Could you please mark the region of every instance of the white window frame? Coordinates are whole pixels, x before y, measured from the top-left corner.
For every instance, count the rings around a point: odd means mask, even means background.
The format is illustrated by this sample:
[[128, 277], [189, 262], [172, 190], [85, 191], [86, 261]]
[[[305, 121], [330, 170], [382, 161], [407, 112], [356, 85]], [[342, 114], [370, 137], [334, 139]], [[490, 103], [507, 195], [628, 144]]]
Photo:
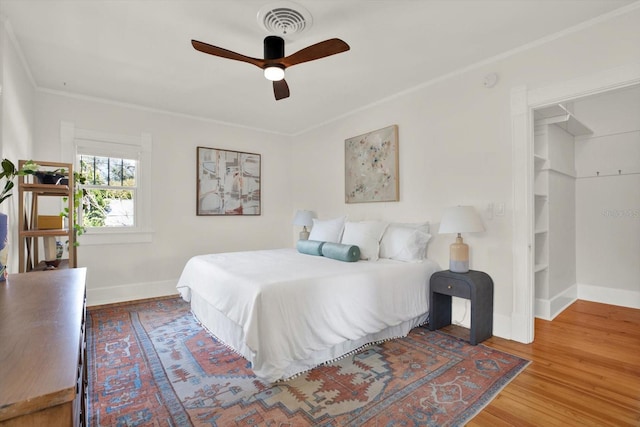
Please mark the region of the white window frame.
[[61, 122], [61, 137], [63, 158], [74, 165], [74, 170], [79, 170], [78, 154], [82, 154], [121, 158], [136, 159], [138, 163], [136, 169], [138, 187], [136, 194], [134, 227], [88, 227], [86, 232], [77, 238], [80, 245], [128, 244], [133, 243], [148, 243], [152, 241], [153, 235], [151, 208], [151, 180], [150, 175], [151, 169], [152, 139], [150, 134], [144, 132], [139, 136], [120, 135], [76, 128], [73, 123]]

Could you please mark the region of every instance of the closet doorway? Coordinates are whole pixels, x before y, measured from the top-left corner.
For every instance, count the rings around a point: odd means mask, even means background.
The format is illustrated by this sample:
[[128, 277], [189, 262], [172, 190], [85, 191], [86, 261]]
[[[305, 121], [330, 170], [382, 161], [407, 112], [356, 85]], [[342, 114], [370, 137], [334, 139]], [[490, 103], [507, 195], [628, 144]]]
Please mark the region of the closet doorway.
[[534, 224], [533, 250], [534, 258], [534, 316], [550, 321], [577, 299], [582, 299], [640, 309], [640, 291], [638, 284], [640, 267], [640, 85], [539, 108], [534, 110], [533, 176], [534, 194], [533, 210]]
[[[534, 338], [535, 269], [534, 170], [534, 111], [543, 108], [564, 103], [568, 103], [618, 90], [640, 85], [640, 64], [631, 64], [562, 82], [549, 86], [533, 89], [522, 86], [511, 88], [512, 155], [513, 181], [513, 212], [512, 216], [513, 232], [513, 293], [511, 321], [511, 339], [524, 343], [531, 343]], [[629, 240], [636, 236], [627, 236]]]

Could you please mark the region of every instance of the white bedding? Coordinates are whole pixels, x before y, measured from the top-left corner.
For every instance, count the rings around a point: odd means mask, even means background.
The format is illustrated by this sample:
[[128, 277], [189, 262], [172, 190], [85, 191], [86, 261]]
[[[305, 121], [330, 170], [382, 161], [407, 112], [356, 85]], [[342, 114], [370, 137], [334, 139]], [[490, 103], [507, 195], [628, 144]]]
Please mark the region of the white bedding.
[[[411, 327], [426, 320], [428, 309], [428, 285], [431, 274], [440, 269], [435, 262], [428, 260], [412, 263], [382, 259], [374, 262], [362, 261], [352, 263], [337, 261], [323, 257], [300, 254], [294, 249], [227, 253], [196, 256], [188, 261], [176, 286], [184, 299], [192, 302], [192, 308], [205, 327], [249, 360], [256, 375], [267, 381], [274, 381], [291, 376], [327, 360], [317, 360], [317, 353], [329, 358], [338, 357], [358, 346], [377, 340], [405, 335]], [[197, 313], [193, 306], [196, 299], [200, 308]]]

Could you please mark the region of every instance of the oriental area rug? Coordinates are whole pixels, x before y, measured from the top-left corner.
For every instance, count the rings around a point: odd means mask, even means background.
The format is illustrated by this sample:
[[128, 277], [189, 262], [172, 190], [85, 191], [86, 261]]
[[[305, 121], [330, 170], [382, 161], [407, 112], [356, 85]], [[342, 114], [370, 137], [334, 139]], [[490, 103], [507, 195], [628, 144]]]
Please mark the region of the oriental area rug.
[[328, 426], [459, 426], [469, 420], [493, 399], [505, 385], [527, 366], [526, 360], [481, 345], [473, 346], [450, 335], [420, 327], [413, 329], [407, 337], [368, 346], [335, 362], [323, 365], [290, 380], [272, 384], [264, 383], [254, 376], [248, 362], [207, 333], [191, 314], [188, 304], [178, 298], [173, 298], [124, 305], [90, 309], [88, 315], [89, 426], [267, 426], [271, 427]]

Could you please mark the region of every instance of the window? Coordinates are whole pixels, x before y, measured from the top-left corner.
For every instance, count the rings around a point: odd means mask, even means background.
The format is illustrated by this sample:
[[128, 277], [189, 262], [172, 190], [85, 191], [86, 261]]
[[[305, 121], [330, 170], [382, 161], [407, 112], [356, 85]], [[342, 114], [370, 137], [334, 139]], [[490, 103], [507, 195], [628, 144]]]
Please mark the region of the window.
[[80, 172], [86, 180], [83, 186], [85, 193], [85, 207], [81, 213], [81, 224], [85, 227], [135, 227], [135, 204], [137, 197], [137, 187], [136, 172], [138, 161], [134, 159], [129, 159], [80, 154], [79, 159]]
[[143, 133], [140, 137], [109, 134], [79, 129], [68, 123], [62, 123], [61, 134], [65, 158], [75, 158], [74, 167], [76, 172], [80, 172], [84, 180], [82, 187], [85, 191], [84, 203], [85, 207], [80, 214], [79, 221], [87, 231], [79, 237], [80, 244], [134, 243], [151, 241], [152, 234], [150, 208], [150, 182], [148, 174], [151, 158], [151, 136]]

